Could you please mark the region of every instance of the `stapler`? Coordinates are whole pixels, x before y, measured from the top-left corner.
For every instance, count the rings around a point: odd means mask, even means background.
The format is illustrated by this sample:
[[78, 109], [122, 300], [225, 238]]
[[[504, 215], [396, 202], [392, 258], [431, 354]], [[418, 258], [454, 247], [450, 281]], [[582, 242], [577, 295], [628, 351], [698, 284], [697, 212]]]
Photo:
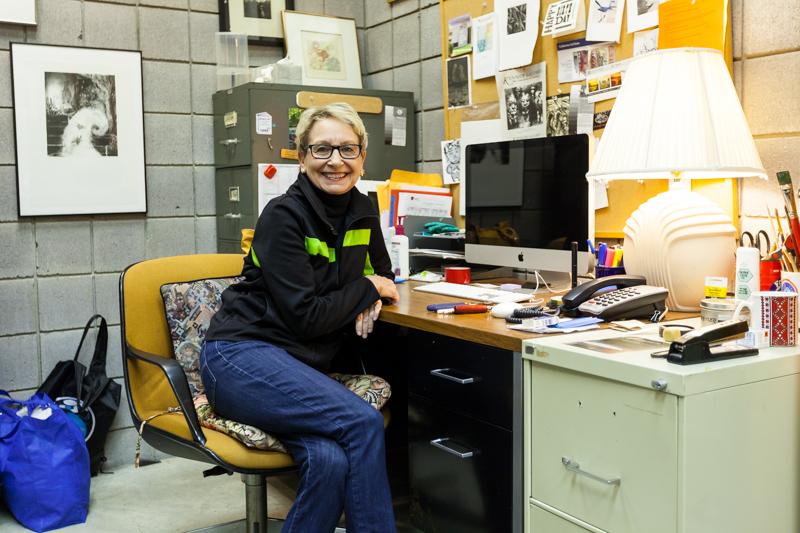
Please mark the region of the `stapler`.
[[721, 322], [702, 328], [690, 331], [671, 343], [666, 359], [670, 362], [685, 365], [749, 356], [758, 354], [758, 349], [732, 344], [724, 345], [711, 343], [745, 333], [748, 329], [748, 321], [735, 319]]

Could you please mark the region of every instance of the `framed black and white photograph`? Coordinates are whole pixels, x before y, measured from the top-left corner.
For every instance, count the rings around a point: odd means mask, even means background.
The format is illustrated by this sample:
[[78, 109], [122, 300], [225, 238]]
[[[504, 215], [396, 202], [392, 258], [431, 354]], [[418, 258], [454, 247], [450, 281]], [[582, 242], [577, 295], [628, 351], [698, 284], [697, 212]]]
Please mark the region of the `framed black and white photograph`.
[[7, 23], [27, 25], [37, 25], [36, 18], [35, 0], [0, 0], [0, 22]]
[[249, 35], [248, 40], [257, 44], [277, 46], [284, 46], [284, 37], [282, 19], [282, 11], [294, 9], [294, 0], [219, 0], [220, 24], [220, 30]]
[[11, 58], [17, 167], [19, 214], [24, 216], [146, 212], [146, 202], [141, 52], [11, 43]]

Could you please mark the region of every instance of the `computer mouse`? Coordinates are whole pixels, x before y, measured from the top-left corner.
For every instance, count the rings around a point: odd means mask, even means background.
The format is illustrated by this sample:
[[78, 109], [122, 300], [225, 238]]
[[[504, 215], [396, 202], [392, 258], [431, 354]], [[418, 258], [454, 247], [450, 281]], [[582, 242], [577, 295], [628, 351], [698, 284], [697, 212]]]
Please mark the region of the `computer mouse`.
[[517, 303], [508, 302], [505, 302], [494, 305], [491, 310], [491, 316], [498, 318], [505, 318], [511, 315], [514, 310], [523, 307], [521, 304]]

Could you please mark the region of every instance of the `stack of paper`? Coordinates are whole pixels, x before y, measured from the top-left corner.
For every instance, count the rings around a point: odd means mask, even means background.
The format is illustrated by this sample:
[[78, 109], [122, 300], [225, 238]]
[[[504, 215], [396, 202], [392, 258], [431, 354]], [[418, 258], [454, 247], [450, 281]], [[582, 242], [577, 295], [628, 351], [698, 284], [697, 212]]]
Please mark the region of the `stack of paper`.
[[394, 170], [389, 180], [385, 183], [378, 186], [377, 191], [380, 215], [383, 228], [402, 225], [404, 216], [425, 216], [433, 218], [449, 217], [452, 213], [452, 194], [449, 188], [443, 186], [441, 175], [417, 173], [408, 171]]

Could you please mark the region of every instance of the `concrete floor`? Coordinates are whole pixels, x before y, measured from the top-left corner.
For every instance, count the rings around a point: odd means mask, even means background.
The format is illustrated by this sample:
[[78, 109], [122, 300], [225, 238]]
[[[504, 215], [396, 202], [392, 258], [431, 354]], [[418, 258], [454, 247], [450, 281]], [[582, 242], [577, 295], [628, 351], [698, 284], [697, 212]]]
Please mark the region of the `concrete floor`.
[[[208, 465], [179, 458], [168, 458], [159, 463], [136, 469], [132, 466], [120, 467], [111, 474], [102, 474], [92, 479], [90, 510], [86, 523], [58, 530], [63, 532], [122, 533], [173, 533], [191, 530], [242, 519], [245, 512], [244, 486], [239, 475], [202, 478], [202, 472]], [[271, 518], [284, 518], [291, 504], [294, 493], [290, 485], [295, 474], [287, 474], [286, 478], [270, 477], [268, 491], [268, 513]], [[5, 508], [0, 508], [0, 533], [30, 532], [22, 527]]]

